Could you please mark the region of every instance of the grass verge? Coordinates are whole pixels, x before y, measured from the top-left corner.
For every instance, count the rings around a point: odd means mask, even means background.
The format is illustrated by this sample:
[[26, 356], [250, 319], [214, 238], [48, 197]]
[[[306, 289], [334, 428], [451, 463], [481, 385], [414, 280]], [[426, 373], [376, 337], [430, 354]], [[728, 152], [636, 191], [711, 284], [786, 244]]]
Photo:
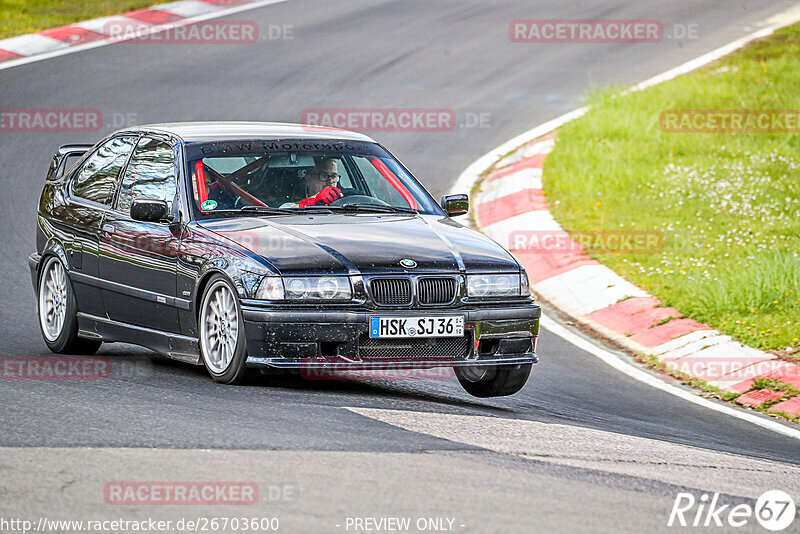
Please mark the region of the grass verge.
[[61, 26], [93, 18], [123, 13], [155, 5], [163, 2], [148, 0], [0, 0], [0, 39]]
[[592, 254], [595, 258], [684, 314], [756, 348], [773, 351], [790, 360], [797, 358], [800, 333], [800, 133], [670, 133], [661, 128], [660, 117], [665, 110], [796, 110], [800, 109], [800, 24], [781, 30], [695, 72], [640, 92], [625, 94], [618, 88], [593, 91], [589, 96], [590, 112], [560, 129], [556, 147], [545, 161], [545, 191], [552, 214], [569, 231], [626, 230], [662, 233], [664, 247], [652, 254]]

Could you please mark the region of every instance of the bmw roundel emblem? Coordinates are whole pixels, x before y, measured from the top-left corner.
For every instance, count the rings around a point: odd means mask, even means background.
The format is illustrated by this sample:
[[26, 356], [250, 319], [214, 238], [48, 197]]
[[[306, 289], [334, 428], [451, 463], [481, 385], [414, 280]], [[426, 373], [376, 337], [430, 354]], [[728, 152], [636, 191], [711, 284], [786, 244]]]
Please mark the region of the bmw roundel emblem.
[[417, 266], [417, 262], [413, 260], [409, 259], [402, 259], [399, 263], [400, 263], [400, 265], [406, 268], [414, 268]]

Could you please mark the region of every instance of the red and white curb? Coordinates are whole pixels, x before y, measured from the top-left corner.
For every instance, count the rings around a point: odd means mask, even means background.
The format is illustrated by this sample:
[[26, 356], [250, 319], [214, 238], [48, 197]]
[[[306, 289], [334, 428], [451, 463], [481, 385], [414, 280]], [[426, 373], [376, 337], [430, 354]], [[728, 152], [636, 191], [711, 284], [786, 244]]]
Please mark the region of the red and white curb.
[[[566, 233], [549, 212], [543, 189], [543, 162], [555, 145], [555, 129], [587, 112], [585, 106], [547, 122], [501, 145], [472, 163], [449, 189], [451, 193], [470, 191], [479, 183], [472, 199], [474, 218], [479, 229], [515, 254], [527, 270], [533, 291], [570, 316], [635, 352], [652, 355], [672, 369], [703, 380], [724, 391], [742, 393], [736, 401], [745, 406], [758, 406], [767, 401], [781, 398], [782, 393], [765, 389], [753, 390], [753, 381], [758, 378], [773, 378], [800, 389], [800, 367], [739, 343], [707, 325], [685, 318], [664, 320], [682, 315], [677, 310], [662, 306], [658, 300], [591, 258], [574, 242], [562, 253], [515, 250], [512, 233], [520, 231], [544, 232], [564, 238]], [[685, 391], [655, 381], [637, 369], [622, 362], [606, 351], [587, 342], [545, 317], [542, 324], [632, 377], [682, 398], [800, 439], [800, 434], [784, 425], [687, 395]], [[641, 83], [630, 90], [640, 90], [694, 70], [780, 28], [800, 20], [800, 13], [795, 8], [775, 17], [767, 27]], [[774, 405], [769, 410], [800, 415], [800, 395]]]
[[[800, 389], [800, 367], [781, 360], [775, 356], [743, 345], [708, 326], [687, 318], [664, 320], [682, 315], [676, 309], [661, 306], [657, 299], [624, 279], [588, 255], [574, 242], [562, 252], [553, 251], [541, 252], [515, 248], [513, 233], [520, 230], [531, 230], [564, 237], [566, 233], [549, 212], [543, 189], [543, 162], [555, 143], [555, 135], [551, 134], [525, 143], [512, 153], [496, 162], [492, 171], [482, 180], [473, 198], [475, 223], [483, 232], [511, 250], [526, 268], [534, 291], [562, 311], [636, 352], [653, 355], [670, 368], [692, 377], [701, 379], [725, 391], [744, 393], [751, 390], [755, 378], [775, 378]], [[748, 406], [755, 406], [782, 395], [768, 390], [757, 390], [741, 396], [737, 401]], [[771, 409], [800, 415], [800, 397], [776, 404]]]
[[0, 69], [26, 63], [33, 59], [43, 59], [78, 50], [125, 40], [108, 35], [109, 27], [137, 28], [137, 37], [161, 31], [168, 27], [174, 27], [223, 16], [265, 5], [275, 4], [287, 0], [183, 0], [155, 6], [118, 15], [97, 18], [60, 27], [0, 40]]

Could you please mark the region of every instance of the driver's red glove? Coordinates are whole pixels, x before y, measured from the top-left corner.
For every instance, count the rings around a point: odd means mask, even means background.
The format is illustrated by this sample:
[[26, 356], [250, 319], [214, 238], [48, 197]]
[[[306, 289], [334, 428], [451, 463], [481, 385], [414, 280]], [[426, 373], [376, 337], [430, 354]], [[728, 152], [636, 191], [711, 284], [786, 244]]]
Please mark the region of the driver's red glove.
[[333, 186], [327, 186], [315, 195], [299, 202], [299, 207], [304, 207], [312, 205], [330, 204], [336, 200], [343, 197], [341, 190]]

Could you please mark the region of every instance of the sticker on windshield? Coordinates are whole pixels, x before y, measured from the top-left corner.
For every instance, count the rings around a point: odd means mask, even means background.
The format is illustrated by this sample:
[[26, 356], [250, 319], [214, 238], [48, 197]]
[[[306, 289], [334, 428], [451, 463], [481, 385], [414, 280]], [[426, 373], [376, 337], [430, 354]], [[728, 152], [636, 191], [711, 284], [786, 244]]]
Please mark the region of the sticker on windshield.
[[201, 209], [204, 211], [209, 211], [215, 209], [218, 205], [216, 201], [212, 200], [205, 200], [201, 205]]

